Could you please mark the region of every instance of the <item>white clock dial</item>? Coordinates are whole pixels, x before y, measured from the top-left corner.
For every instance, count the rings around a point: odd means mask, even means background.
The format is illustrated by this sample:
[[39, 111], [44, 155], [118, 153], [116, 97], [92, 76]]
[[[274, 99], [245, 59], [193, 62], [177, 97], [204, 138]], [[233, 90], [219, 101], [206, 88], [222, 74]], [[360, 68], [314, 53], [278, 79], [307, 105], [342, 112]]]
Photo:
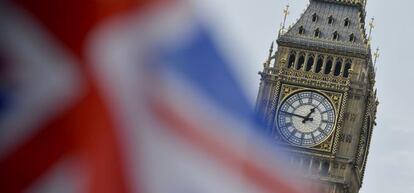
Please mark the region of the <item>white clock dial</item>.
[[332, 133], [334, 129], [336, 113], [332, 104], [328, 98], [319, 93], [311, 91], [303, 91], [290, 95], [287, 99], [282, 102], [277, 114], [277, 124], [279, 132], [284, 140], [294, 145], [307, 147], [311, 147], [319, 144], [326, 140]]

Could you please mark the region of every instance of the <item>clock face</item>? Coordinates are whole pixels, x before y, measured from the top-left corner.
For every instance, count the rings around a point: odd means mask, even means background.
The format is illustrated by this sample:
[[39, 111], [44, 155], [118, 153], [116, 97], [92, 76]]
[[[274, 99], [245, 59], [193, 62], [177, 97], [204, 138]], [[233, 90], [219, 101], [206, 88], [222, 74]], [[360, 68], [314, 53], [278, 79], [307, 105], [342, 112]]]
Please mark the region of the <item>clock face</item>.
[[290, 95], [281, 105], [277, 114], [277, 123], [280, 134], [285, 141], [297, 146], [310, 147], [318, 145], [327, 139], [333, 132], [334, 128], [336, 113], [332, 104], [328, 98], [316, 92], [308, 91], [303, 91]]

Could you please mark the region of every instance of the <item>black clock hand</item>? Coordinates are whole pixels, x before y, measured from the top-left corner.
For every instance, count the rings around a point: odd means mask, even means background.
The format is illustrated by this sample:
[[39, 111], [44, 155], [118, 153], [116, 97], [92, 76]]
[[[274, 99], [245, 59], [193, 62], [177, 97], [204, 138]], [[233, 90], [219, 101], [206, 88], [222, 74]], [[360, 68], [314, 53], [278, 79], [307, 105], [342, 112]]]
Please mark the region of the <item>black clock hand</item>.
[[314, 113], [315, 113], [315, 111], [317, 107], [312, 108], [314, 109], [310, 109], [310, 113], [306, 116], [302, 122], [302, 123], [306, 123], [308, 121], [314, 121], [312, 120], [314, 119], [309, 117]]
[[313, 121], [313, 118], [311, 118], [300, 115], [294, 113], [290, 113], [288, 112], [282, 111], [282, 113], [294, 116], [304, 119]]
[[323, 103], [321, 101], [318, 105], [311, 109], [310, 108], [310, 112], [307, 116], [309, 119], [310, 115], [312, 115], [314, 112], [315, 114], [315, 110]]
[[306, 123], [308, 121], [314, 121], [312, 120], [314, 119], [309, 117], [314, 113], [315, 113], [315, 111], [322, 103], [322, 101], [320, 101], [319, 104], [312, 109], [310, 109], [310, 113], [306, 116], [302, 122], [302, 123]]

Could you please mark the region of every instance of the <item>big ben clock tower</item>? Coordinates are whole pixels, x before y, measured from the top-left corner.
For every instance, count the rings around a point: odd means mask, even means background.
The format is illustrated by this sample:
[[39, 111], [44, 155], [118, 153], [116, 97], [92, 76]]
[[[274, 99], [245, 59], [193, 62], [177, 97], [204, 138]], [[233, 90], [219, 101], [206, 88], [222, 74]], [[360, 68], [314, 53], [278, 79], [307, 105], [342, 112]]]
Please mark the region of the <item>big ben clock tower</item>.
[[366, 14], [365, 10], [366, 0], [310, 0], [310, 4], [297, 22], [288, 29], [282, 28], [277, 39], [277, 51], [274, 52], [272, 43], [268, 60], [264, 64], [264, 70], [260, 72], [261, 80], [257, 102], [257, 110], [263, 117], [268, 124], [268, 130], [275, 142], [291, 153], [291, 164], [303, 169], [303, 175], [321, 186], [320, 193], [357, 193], [362, 185], [371, 137], [375, 123], [378, 100], [374, 89], [375, 81], [375, 69], [370, 46], [370, 33], [365, 30]]

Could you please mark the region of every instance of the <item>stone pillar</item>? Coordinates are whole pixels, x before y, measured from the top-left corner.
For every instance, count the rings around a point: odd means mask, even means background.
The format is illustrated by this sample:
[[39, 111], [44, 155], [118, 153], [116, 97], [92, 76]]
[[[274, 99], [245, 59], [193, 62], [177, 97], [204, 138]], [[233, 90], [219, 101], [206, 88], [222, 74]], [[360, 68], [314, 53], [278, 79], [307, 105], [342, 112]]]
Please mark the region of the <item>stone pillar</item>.
[[326, 69], [327, 59], [328, 61], [328, 56], [326, 56], [325, 58], [324, 56], [322, 68], [321, 72], [324, 73]]
[[340, 76], [344, 76], [345, 66], [346, 68], [346, 62], [344, 61], [342, 61], [341, 72], [340, 71]]
[[332, 67], [331, 70], [330, 75], [334, 76], [334, 75], [336, 68], [337, 57], [335, 57], [333, 61]]
[[302, 66], [301, 70], [304, 71], [306, 70], [306, 68], [309, 58], [309, 53], [306, 53], [305, 56], [304, 64]]
[[297, 69], [298, 62], [300, 55], [300, 53], [297, 53], [295, 56], [295, 61], [293, 67], [295, 69]]
[[312, 68], [311, 72], [312, 70], [312, 72], [316, 72], [316, 69], [317, 63], [319, 59], [319, 55], [317, 52], [315, 55], [314, 62]]

